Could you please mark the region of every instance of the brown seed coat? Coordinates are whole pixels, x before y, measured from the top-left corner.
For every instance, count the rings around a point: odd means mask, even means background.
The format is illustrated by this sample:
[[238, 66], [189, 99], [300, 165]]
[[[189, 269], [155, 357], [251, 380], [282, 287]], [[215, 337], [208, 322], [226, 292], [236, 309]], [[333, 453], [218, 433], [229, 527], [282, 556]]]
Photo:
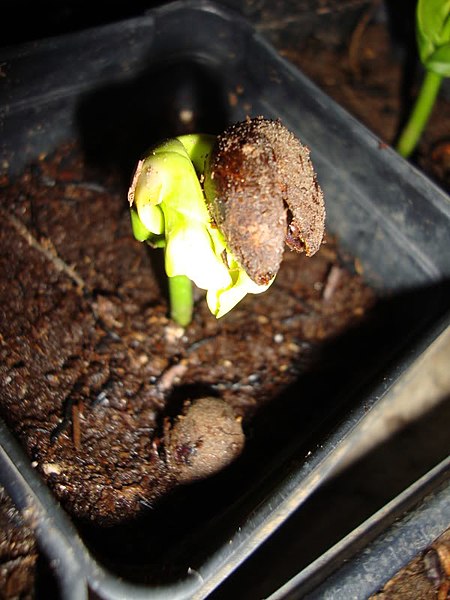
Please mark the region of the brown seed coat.
[[205, 191], [212, 217], [225, 236], [230, 249], [252, 280], [259, 284], [266, 284], [275, 276], [281, 263], [285, 241], [293, 250], [304, 251], [309, 257], [319, 249], [324, 234], [325, 209], [322, 191], [319, 187], [307, 148], [278, 121], [257, 117], [233, 125], [217, 138], [216, 144], [207, 164], [205, 176]]

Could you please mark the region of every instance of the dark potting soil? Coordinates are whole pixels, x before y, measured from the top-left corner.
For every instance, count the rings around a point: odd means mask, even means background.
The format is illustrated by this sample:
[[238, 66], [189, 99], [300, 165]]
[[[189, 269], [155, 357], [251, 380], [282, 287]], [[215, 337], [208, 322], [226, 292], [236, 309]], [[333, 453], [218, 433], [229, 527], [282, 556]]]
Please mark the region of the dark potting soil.
[[19, 598], [26, 600], [33, 598], [32, 590], [36, 581], [38, 551], [32, 529], [25, 525], [21, 515], [0, 485], [0, 598]]
[[[286, 388], [322, 363], [324, 346], [338, 334], [367, 317], [375, 298], [360, 280], [357, 263], [342, 255], [332, 239], [310, 260], [287, 251], [276, 283], [265, 295], [246, 298], [230, 315], [217, 322], [209, 314], [199, 292], [194, 322], [184, 333], [167, 319], [167, 305], [160, 261], [155, 253], [131, 239], [124, 191], [117, 191], [116, 183], [90, 172], [70, 146], [53, 157], [45, 157], [14, 182], [2, 181], [0, 237], [1, 356], [0, 363], [0, 412], [21, 440], [38, 471], [71, 514], [98, 525], [125, 522], [168, 498], [177, 481], [166, 465], [163, 423], [179, 413], [185, 400], [208, 394], [224, 399], [242, 419], [248, 447], [252, 444], [253, 425], [264, 406], [280, 403]], [[385, 24], [370, 22], [338, 47], [323, 41], [325, 30], [279, 50], [387, 143], [394, 143], [410, 102], [405, 102], [404, 62], [396, 52]], [[35, 550], [33, 537], [4, 493], [0, 499], [0, 544], [1, 558], [0, 597], [32, 597], [35, 583]], [[413, 160], [425, 173], [449, 190], [450, 103], [442, 93]], [[278, 433], [268, 443], [277, 444], [285, 426], [281, 419]], [[409, 90], [409, 101], [417, 88], [420, 73]], [[308, 403], [308, 392], [299, 397], [298, 403]]]
[[287, 251], [277, 279], [267, 293], [248, 297], [227, 316], [217, 321], [208, 311], [202, 293], [198, 290], [194, 321], [185, 331], [169, 320], [159, 252], [135, 241], [131, 234], [126, 195], [112, 178], [101, 180], [83, 164], [81, 154], [70, 144], [30, 166], [16, 181], [6, 182], [2, 190], [0, 234], [1, 253], [0, 274], [1, 322], [1, 413], [25, 447], [35, 467], [67, 510], [76, 517], [104, 525], [126, 521], [145, 510], [177, 485], [177, 474], [168, 462], [167, 431], [185, 403], [207, 395], [227, 402], [247, 433], [260, 408], [272, 402], [317, 360], [322, 345], [361, 320], [374, 302], [374, 295], [346, 257], [340, 256], [337, 244], [330, 238], [313, 258]]
[[[359, 19], [348, 38], [329, 39], [327, 28], [317, 28], [314, 35], [299, 40], [297, 44], [286, 47], [283, 36], [274, 39], [281, 54], [297, 66], [334, 100], [380, 137], [380, 141], [394, 146], [409, 115], [423, 79], [423, 70], [415, 53], [415, 38], [412, 34], [412, 46], [406, 48], [405, 43], [397, 29], [401, 29], [395, 21], [378, 21], [374, 10], [380, 3], [373, 2]], [[450, 105], [449, 90], [445, 83], [440, 91], [428, 122], [416, 148], [409, 160], [445, 191], [450, 192]], [[399, 13], [401, 21], [406, 4], [392, 2], [393, 8]], [[406, 19], [402, 26], [409, 25]], [[413, 8], [412, 2], [407, 9]]]

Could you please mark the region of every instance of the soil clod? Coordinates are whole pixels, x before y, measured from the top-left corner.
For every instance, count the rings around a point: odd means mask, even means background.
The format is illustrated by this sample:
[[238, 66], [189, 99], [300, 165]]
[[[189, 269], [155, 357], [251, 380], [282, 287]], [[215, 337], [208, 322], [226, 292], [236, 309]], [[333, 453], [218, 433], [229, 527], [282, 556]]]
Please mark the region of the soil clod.
[[168, 463], [176, 478], [179, 483], [187, 482], [207, 477], [223, 469], [239, 456], [243, 449], [245, 440], [240, 419], [236, 417], [232, 409], [227, 403], [220, 399], [206, 396], [186, 405], [184, 414], [178, 416], [172, 428], [167, 432], [166, 449]]

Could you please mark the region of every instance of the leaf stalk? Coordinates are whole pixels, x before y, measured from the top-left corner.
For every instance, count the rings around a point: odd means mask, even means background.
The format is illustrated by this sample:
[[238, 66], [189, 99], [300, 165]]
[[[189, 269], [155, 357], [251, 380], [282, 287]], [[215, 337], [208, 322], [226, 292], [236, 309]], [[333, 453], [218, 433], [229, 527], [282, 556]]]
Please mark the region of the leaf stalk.
[[170, 307], [170, 315], [173, 321], [180, 325], [182, 327], [186, 327], [191, 322], [193, 313], [193, 288], [191, 280], [187, 276], [181, 275], [170, 277], [168, 277], [168, 283]]
[[416, 147], [430, 116], [442, 82], [443, 77], [433, 71], [427, 70], [423, 82], [409, 118], [398, 140], [396, 148], [400, 155], [407, 159], [410, 156]]

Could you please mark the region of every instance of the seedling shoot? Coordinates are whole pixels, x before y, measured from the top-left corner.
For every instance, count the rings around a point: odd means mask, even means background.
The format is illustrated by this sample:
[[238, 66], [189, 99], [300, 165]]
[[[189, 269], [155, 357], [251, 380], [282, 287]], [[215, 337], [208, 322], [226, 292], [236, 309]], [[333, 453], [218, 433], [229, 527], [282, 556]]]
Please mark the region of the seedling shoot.
[[136, 239], [164, 251], [165, 270], [168, 277], [171, 318], [184, 328], [191, 322], [193, 309], [193, 284], [206, 291], [206, 300], [211, 313], [218, 318], [224, 316], [249, 293], [258, 294], [267, 290], [274, 280], [280, 266], [285, 245], [310, 256], [318, 250], [323, 238], [325, 214], [323, 197], [306, 147], [279, 122], [258, 117], [233, 125], [218, 136], [203, 134], [189, 134], [166, 140], [150, 149], [148, 155], [138, 163], [128, 195], [133, 233]]
[[399, 138], [396, 148], [403, 157], [408, 158], [414, 151], [425, 128], [434, 106], [444, 77], [450, 77], [450, 0], [418, 0], [416, 12], [416, 35], [419, 54], [421, 61], [425, 68], [425, 75], [410, 116]]

